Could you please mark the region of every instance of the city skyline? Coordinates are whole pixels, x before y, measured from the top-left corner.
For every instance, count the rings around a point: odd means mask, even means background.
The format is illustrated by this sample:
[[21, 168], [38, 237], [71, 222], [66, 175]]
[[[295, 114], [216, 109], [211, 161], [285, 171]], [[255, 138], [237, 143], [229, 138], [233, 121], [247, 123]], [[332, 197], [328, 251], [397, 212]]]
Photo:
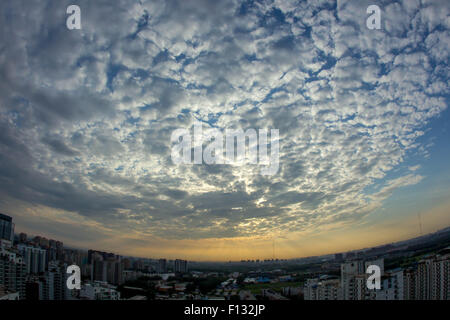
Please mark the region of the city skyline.
[[449, 276], [450, 248], [450, 226], [438, 232], [409, 240], [362, 250], [293, 260], [274, 259], [269, 261], [252, 260], [224, 263], [202, 263], [180, 259], [150, 259], [122, 256], [109, 252], [67, 248], [61, 241], [39, 236], [30, 237], [23, 233], [15, 234], [15, 223], [11, 216], [0, 214], [0, 300], [54, 301], [73, 300], [141, 300], [284, 300], [448, 300], [450, 296]]
[[[301, 256], [286, 258], [275, 256], [273, 252], [271, 257], [266, 258], [256, 257], [242, 257], [238, 260], [231, 260], [227, 259], [217, 260], [193, 260], [186, 256], [176, 256], [172, 257], [162, 256], [155, 257], [147, 256], [135, 256], [125, 253], [115, 251], [117, 250], [92, 247], [77, 247], [66, 243], [64, 248], [86, 251], [105, 252], [109, 252], [118, 256], [127, 257], [138, 259], [145, 259], [156, 260], [165, 259], [173, 261], [180, 260], [180, 258], [193, 262], [210, 262], [217, 263], [228, 262], [251, 261], [258, 261], [291, 260], [334, 255], [339, 254], [346, 254], [356, 252], [361, 252], [373, 248], [381, 247], [392, 244], [395, 244], [399, 242], [407, 242], [418, 238], [425, 237], [438, 232], [449, 229], [449, 226], [436, 230], [436, 231], [423, 234], [410, 238], [398, 240], [393, 242], [388, 242], [366, 247], [360, 247], [349, 250], [343, 251], [329, 252], [317, 255]], [[56, 239], [40, 234], [29, 234], [21, 231], [13, 233], [19, 237], [23, 233], [26, 235], [28, 240], [37, 238], [44, 238], [48, 240], [58, 241], [61, 239]]]
[[[70, 28], [68, 8], [72, 1], [20, 0], [0, 3], [0, 144], [0, 211], [13, 217], [18, 229], [31, 234], [43, 233], [77, 247], [127, 253], [134, 256], [185, 258], [198, 261], [222, 261], [278, 257], [283, 259], [345, 251], [403, 240], [450, 226], [450, 159], [449, 25], [450, 2], [446, 0], [426, 1], [377, 1], [381, 19], [380, 28], [370, 28], [368, 8], [373, 1], [340, 1], [236, 0], [76, 1], [80, 16], [79, 28]], [[262, 162], [205, 162], [200, 151], [214, 144], [206, 138], [208, 129], [223, 132], [232, 129], [277, 132], [275, 141], [249, 140], [248, 150], [277, 149], [277, 170], [272, 176], [261, 173]], [[204, 130], [200, 142], [195, 138], [186, 148], [194, 153], [194, 163], [174, 163], [172, 134], [178, 130], [193, 131], [199, 122]]]

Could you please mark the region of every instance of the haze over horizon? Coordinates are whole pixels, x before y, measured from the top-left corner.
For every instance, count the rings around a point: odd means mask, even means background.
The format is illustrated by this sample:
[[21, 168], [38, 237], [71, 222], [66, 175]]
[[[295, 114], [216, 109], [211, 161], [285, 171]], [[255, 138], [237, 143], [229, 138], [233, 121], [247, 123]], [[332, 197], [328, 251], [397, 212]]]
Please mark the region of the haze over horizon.
[[[419, 219], [423, 235], [450, 226], [450, 134], [449, 85], [450, 1], [376, 1], [381, 10], [381, 30], [366, 28], [367, 8], [373, 1], [210, 1], [206, 0], [170, 1], [74, 1], [81, 9], [82, 30], [66, 29], [66, 9], [73, 1], [19, 0], [0, 3], [0, 211], [13, 217], [19, 231], [56, 238], [74, 246], [114, 252], [123, 255], [218, 261], [273, 258], [273, 238], [277, 257], [284, 259], [348, 251], [420, 236]], [[206, 128], [278, 129], [280, 150], [279, 171], [273, 176], [261, 176], [259, 165], [175, 165], [171, 159], [171, 133], [178, 128], [191, 129], [197, 120]]]
[[[358, 251], [380, 246], [414, 240], [415, 239], [428, 236], [437, 232], [439, 232], [450, 228], [450, 225], [431, 232], [424, 234], [423, 233], [406, 239], [397, 240], [392, 242], [388, 242], [367, 247], [354, 248], [344, 251], [328, 252], [316, 255], [313, 256], [333, 255], [333, 254], [349, 252], [354, 251]], [[143, 259], [156, 259], [167, 258], [163, 256], [158, 257], [140, 256], [135, 256], [124, 253], [114, 252], [110, 250], [93, 247], [85, 248], [81, 247], [73, 246], [69, 243], [64, 243], [64, 247], [68, 248], [88, 251], [86, 250], [110, 251], [118, 255]], [[189, 260], [195, 262], [203, 262], [220, 263], [232, 261], [233, 262], [237, 262], [243, 260], [250, 260], [243, 257], [239, 260]], [[302, 256], [287, 258], [282, 258], [275, 256], [274, 259], [300, 259], [304, 258], [313, 257], [311, 254], [307, 256]], [[27, 234], [28, 238], [32, 237], [39, 236], [50, 239], [52, 238], [42, 234]], [[168, 259], [177, 259], [181, 258], [186, 259], [189, 257], [174, 256]], [[22, 232], [21, 229], [15, 233], [18, 234]], [[256, 257], [252, 259], [265, 260]], [[272, 259], [274, 254], [273, 253], [272, 257], [265, 259]], [[59, 239], [53, 239], [56, 240], [61, 240]]]

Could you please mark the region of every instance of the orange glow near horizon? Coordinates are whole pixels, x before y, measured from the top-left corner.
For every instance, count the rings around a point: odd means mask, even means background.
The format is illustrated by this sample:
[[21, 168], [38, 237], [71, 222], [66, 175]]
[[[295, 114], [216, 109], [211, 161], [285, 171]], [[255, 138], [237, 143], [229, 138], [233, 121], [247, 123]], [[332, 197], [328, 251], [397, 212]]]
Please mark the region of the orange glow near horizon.
[[[289, 259], [343, 252], [371, 247], [408, 239], [420, 236], [417, 216], [412, 215], [404, 217], [395, 218], [372, 225], [362, 225], [328, 228], [323, 231], [287, 235], [283, 238], [259, 237], [193, 239], [174, 240], [151, 238], [141, 238], [110, 231], [104, 229], [99, 225], [91, 225], [93, 229], [108, 235], [102, 240], [90, 243], [81, 238], [72, 239], [68, 237], [56, 236], [50, 232], [45, 234], [33, 228], [25, 227], [16, 224], [16, 233], [21, 232], [62, 240], [66, 245], [86, 249], [102, 250], [122, 255], [146, 258], [162, 258], [173, 259], [180, 258], [195, 261], [232, 261], [264, 259]], [[450, 203], [435, 207], [421, 214], [423, 222], [423, 234], [431, 233], [450, 225]], [[61, 225], [68, 227], [73, 224], [72, 220], [54, 210], [47, 211], [44, 217], [41, 208], [27, 217], [21, 216], [19, 220], [34, 218], [44, 224], [47, 219], [60, 219]], [[132, 240], [136, 245], [123, 245]], [[93, 223], [87, 220], [82, 223], [88, 225]], [[27, 209], [29, 214], [31, 209]]]

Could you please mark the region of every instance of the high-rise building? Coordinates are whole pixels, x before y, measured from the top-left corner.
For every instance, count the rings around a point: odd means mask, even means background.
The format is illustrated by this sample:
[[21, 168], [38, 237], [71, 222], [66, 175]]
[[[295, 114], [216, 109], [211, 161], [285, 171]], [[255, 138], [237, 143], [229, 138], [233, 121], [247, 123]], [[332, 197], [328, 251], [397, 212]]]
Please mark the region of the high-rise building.
[[67, 268], [67, 264], [60, 262], [52, 262], [49, 266], [49, 271], [46, 273], [49, 280], [49, 285], [52, 285], [52, 289], [54, 297], [54, 300], [65, 300], [69, 297], [70, 293], [67, 287], [67, 281], [68, 275], [66, 272]]
[[122, 260], [123, 264], [123, 266], [124, 270], [128, 270], [131, 269], [131, 263], [130, 259], [126, 258]]
[[26, 265], [24, 262], [22, 257], [16, 250], [2, 246], [0, 249], [0, 284], [7, 290], [13, 292], [18, 292], [20, 300], [25, 298], [25, 285]]
[[[304, 300], [323, 300], [342, 297], [341, 298], [345, 300], [450, 300], [450, 248], [446, 248], [433, 255], [428, 255], [417, 263], [406, 269], [399, 268], [386, 271], [384, 269], [384, 260], [380, 259], [369, 261], [352, 261], [341, 264], [341, 277], [339, 286], [336, 285], [340, 280], [327, 278], [313, 279], [307, 279], [304, 288]], [[380, 289], [368, 289], [367, 281], [372, 274], [365, 273], [370, 265], [377, 265], [380, 269]]]
[[144, 270], [144, 263], [142, 259], [138, 259], [134, 261], [133, 266], [134, 269], [137, 270], [141, 271]]
[[367, 274], [356, 274], [352, 280], [353, 286], [354, 286], [353, 297], [354, 300], [363, 300], [367, 299], [367, 295], [370, 294], [366, 289], [367, 278]]
[[19, 243], [26, 243], [27, 241], [27, 234], [25, 233], [20, 233], [19, 236]]
[[106, 269], [107, 277], [107, 282], [116, 285], [120, 285], [122, 282], [122, 278], [123, 266], [119, 259], [110, 258], [106, 261], [107, 271]]
[[41, 241], [41, 237], [39, 236], [35, 236], [32, 241], [33, 241], [33, 243], [37, 246], [39, 246]]
[[87, 259], [90, 259], [91, 273], [91, 282], [97, 281], [106, 282], [113, 284], [120, 285], [123, 281], [122, 282], [123, 265], [121, 261], [119, 256], [112, 254], [90, 250], [88, 253]]
[[12, 242], [14, 241], [14, 224], [11, 217], [0, 213], [0, 239], [4, 239], [8, 240]]
[[52, 270], [39, 277], [40, 291], [39, 300], [55, 300], [55, 272]]
[[49, 266], [49, 270], [43, 274], [37, 275], [29, 275], [26, 284], [26, 300], [66, 300], [70, 295], [69, 289], [68, 289], [66, 284], [68, 275], [66, 273], [67, 265], [59, 262], [51, 262]]
[[51, 262], [52, 261], [57, 261], [57, 253], [56, 248], [52, 247], [51, 247], [47, 249], [47, 253], [46, 258], [47, 264]]
[[167, 271], [167, 263], [166, 259], [159, 259], [158, 268], [159, 273], [166, 273]]
[[418, 263], [416, 274], [416, 300], [445, 300], [450, 299], [450, 252], [443, 255], [435, 255], [422, 260]]
[[343, 300], [354, 300], [356, 295], [355, 284], [355, 276], [364, 273], [363, 265], [363, 261], [352, 261], [341, 264], [341, 287], [343, 291]]
[[186, 260], [176, 259], [174, 262], [174, 271], [178, 273], [186, 273], [188, 269], [187, 266], [187, 262]]
[[56, 241], [52, 239], [50, 239], [49, 242], [49, 247], [51, 248], [55, 248], [56, 250]]
[[431, 284], [431, 269], [432, 259], [421, 260], [417, 267], [416, 276], [416, 300], [430, 300]]
[[24, 258], [25, 264], [26, 262], [27, 273], [37, 274], [38, 273], [45, 272], [47, 265], [47, 250], [23, 244], [19, 244], [17, 247], [19, 251]]
[[317, 295], [319, 300], [341, 300], [342, 298], [342, 291], [340, 287], [340, 283], [339, 279], [327, 279], [329, 280], [324, 280], [319, 283], [318, 289], [318, 293]]
[[341, 264], [341, 285], [343, 297], [344, 300], [357, 300], [374, 299], [373, 292], [366, 291], [366, 286], [368, 275], [366, 272], [367, 268], [371, 265], [377, 265], [380, 269], [380, 275], [383, 276], [384, 274], [384, 259], [378, 259], [376, 260], [368, 261], [362, 262], [364, 261], [358, 260], [352, 261]]
[[416, 270], [412, 269], [405, 269], [403, 275], [403, 292], [404, 296], [403, 299], [406, 300], [415, 300], [416, 296]]
[[105, 261], [101, 260], [94, 260], [91, 265], [92, 267], [91, 277], [91, 281], [98, 281], [107, 282], [107, 264]]
[[304, 300], [318, 300], [318, 289], [317, 291], [319, 280], [317, 279], [307, 279], [305, 283], [304, 290]]
[[42, 247], [48, 248], [49, 246], [49, 240], [47, 238], [43, 237], [40, 240], [39, 246], [40, 245]]
[[59, 241], [56, 241], [56, 255], [57, 260], [62, 261], [64, 261], [64, 253], [63, 242]]
[[450, 264], [450, 253], [446, 256], [437, 256], [434, 260], [431, 266], [432, 270], [431, 271], [431, 292], [430, 296], [432, 300], [450, 300]]
[[404, 300], [404, 277], [402, 269], [397, 269], [386, 273], [385, 275], [381, 277], [381, 289], [373, 291], [373, 295], [372, 299], [379, 300]]

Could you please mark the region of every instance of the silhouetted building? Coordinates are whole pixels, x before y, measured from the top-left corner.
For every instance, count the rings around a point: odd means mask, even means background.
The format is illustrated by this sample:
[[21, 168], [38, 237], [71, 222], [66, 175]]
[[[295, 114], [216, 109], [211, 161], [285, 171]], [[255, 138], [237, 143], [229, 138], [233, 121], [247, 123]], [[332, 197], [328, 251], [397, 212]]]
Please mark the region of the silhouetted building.
[[45, 249], [43, 249], [22, 244], [19, 244], [17, 247], [24, 259], [25, 264], [26, 262], [27, 273], [37, 274], [38, 273], [45, 272], [47, 264], [47, 260], [46, 255], [47, 253]]
[[0, 284], [8, 291], [15, 292], [19, 292], [19, 298], [24, 300], [25, 296], [25, 287], [26, 265], [23, 260], [22, 256], [14, 249], [1, 246], [0, 249]]
[[8, 240], [12, 242], [14, 241], [14, 224], [11, 217], [0, 213], [0, 239], [4, 239]]
[[27, 234], [23, 233], [20, 233], [19, 236], [19, 242], [22, 243], [26, 243], [27, 241]]
[[185, 260], [176, 259], [174, 262], [174, 271], [178, 273], [186, 273], [188, 269], [187, 266], [187, 261]]
[[167, 271], [167, 263], [166, 259], [159, 259], [158, 269], [159, 273], [166, 273]]
[[131, 263], [130, 259], [126, 258], [124, 259], [123, 260], [123, 266], [124, 270], [128, 270], [131, 269]]

